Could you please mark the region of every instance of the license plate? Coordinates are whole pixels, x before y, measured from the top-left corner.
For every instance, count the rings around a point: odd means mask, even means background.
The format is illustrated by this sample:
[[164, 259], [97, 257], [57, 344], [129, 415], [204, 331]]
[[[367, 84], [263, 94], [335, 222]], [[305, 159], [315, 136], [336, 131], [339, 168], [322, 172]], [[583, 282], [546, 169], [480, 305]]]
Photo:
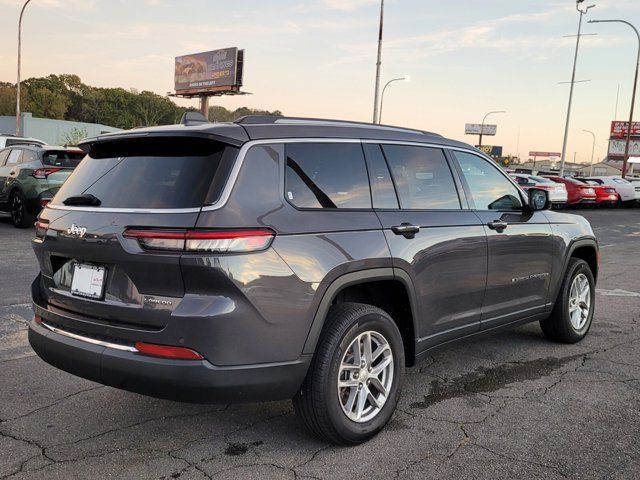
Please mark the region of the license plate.
[[106, 273], [106, 267], [76, 263], [74, 268], [71, 286], [71, 294], [96, 299], [102, 299], [104, 292], [104, 288]]

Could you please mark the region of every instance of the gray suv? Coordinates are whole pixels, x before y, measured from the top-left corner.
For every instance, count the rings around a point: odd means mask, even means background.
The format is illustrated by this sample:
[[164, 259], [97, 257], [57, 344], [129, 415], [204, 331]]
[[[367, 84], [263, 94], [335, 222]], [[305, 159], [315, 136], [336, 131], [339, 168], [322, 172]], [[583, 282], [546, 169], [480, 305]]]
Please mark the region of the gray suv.
[[233, 123], [213, 124], [187, 119], [181, 125], [120, 132], [88, 139], [81, 146], [88, 154], [40, 215], [33, 244], [41, 271], [31, 286], [35, 316], [29, 328], [29, 341], [41, 359], [68, 372], [106, 385], [163, 398], [208, 403], [293, 399], [294, 408], [306, 428], [329, 443], [350, 444], [362, 443], [380, 431], [392, 416], [400, 395], [405, 367], [418, 363], [438, 346], [538, 320], [546, 337], [558, 342], [578, 342], [587, 334], [593, 318], [599, 250], [590, 225], [582, 217], [550, 211], [546, 191], [533, 189], [525, 193], [494, 162], [470, 146], [429, 132], [346, 122], [275, 117], [245, 117]]

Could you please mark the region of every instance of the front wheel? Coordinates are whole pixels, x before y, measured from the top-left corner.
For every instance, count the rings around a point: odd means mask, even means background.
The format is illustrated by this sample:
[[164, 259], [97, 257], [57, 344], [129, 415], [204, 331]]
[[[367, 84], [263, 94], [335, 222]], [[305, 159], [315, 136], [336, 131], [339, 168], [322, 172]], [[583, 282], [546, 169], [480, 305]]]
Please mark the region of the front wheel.
[[587, 334], [591, 326], [595, 307], [595, 282], [593, 274], [587, 262], [578, 258], [571, 258], [552, 313], [548, 318], [539, 322], [546, 337], [552, 340], [567, 343], [576, 343], [582, 340]]
[[378, 433], [390, 419], [399, 399], [405, 363], [403, 341], [397, 326], [387, 313], [380, 309], [369, 305], [353, 303], [341, 303], [331, 307], [317, 348], [308, 373], [300, 390], [293, 400], [294, 409], [306, 429], [316, 436], [330, 443], [346, 445], [363, 443]]

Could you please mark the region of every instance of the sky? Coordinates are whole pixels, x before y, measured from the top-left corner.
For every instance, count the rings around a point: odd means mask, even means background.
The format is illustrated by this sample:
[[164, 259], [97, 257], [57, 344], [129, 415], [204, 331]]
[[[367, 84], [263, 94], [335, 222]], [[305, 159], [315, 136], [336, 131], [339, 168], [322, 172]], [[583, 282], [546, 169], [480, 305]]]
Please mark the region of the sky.
[[[253, 95], [216, 98], [211, 101], [230, 109], [245, 106], [281, 111], [288, 115], [372, 121], [379, 10], [380, 0], [31, 0], [23, 20], [23, 78], [66, 73], [77, 74], [88, 85], [153, 91], [163, 95], [173, 89], [174, 56], [234, 46], [245, 49], [244, 90]], [[382, 62], [382, 81], [410, 74], [411, 82], [394, 82], [385, 93], [383, 123], [427, 130], [474, 144], [478, 137], [464, 135], [464, 123], [480, 123], [485, 112], [504, 109], [507, 113], [489, 117], [487, 123], [498, 123], [497, 136], [485, 138], [484, 144], [503, 145], [505, 153], [527, 157], [528, 151], [561, 151], [569, 87], [558, 83], [570, 80], [576, 38], [562, 38], [577, 32], [578, 14], [573, 0], [386, 0]], [[567, 159], [585, 163], [591, 158], [592, 138], [584, 129], [596, 133], [596, 158], [606, 156], [610, 122], [614, 119], [617, 91], [620, 85], [618, 120], [628, 120], [637, 44], [633, 31], [622, 24], [584, 24], [583, 33], [598, 33], [582, 38], [576, 79], [591, 81], [576, 85]], [[16, 82], [17, 19], [22, 0], [0, 0], [0, 81]], [[587, 19], [622, 18], [640, 26], [640, 0], [593, 0], [598, 5], [588, 13]], [[197, 106], [196, 101], [181, 100], [180, 104]]]

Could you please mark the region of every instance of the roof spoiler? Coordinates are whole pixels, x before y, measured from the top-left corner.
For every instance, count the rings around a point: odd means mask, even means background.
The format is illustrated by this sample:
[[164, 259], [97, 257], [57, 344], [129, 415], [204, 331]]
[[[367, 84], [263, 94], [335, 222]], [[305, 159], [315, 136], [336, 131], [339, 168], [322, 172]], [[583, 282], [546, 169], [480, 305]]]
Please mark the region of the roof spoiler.
[[182, 116], [180, 123], [186, 126], [195, 125], [206, 123], [210, 123], [208, 119], [203, 115], [199, 112], [195, 111], [186, 111]]

